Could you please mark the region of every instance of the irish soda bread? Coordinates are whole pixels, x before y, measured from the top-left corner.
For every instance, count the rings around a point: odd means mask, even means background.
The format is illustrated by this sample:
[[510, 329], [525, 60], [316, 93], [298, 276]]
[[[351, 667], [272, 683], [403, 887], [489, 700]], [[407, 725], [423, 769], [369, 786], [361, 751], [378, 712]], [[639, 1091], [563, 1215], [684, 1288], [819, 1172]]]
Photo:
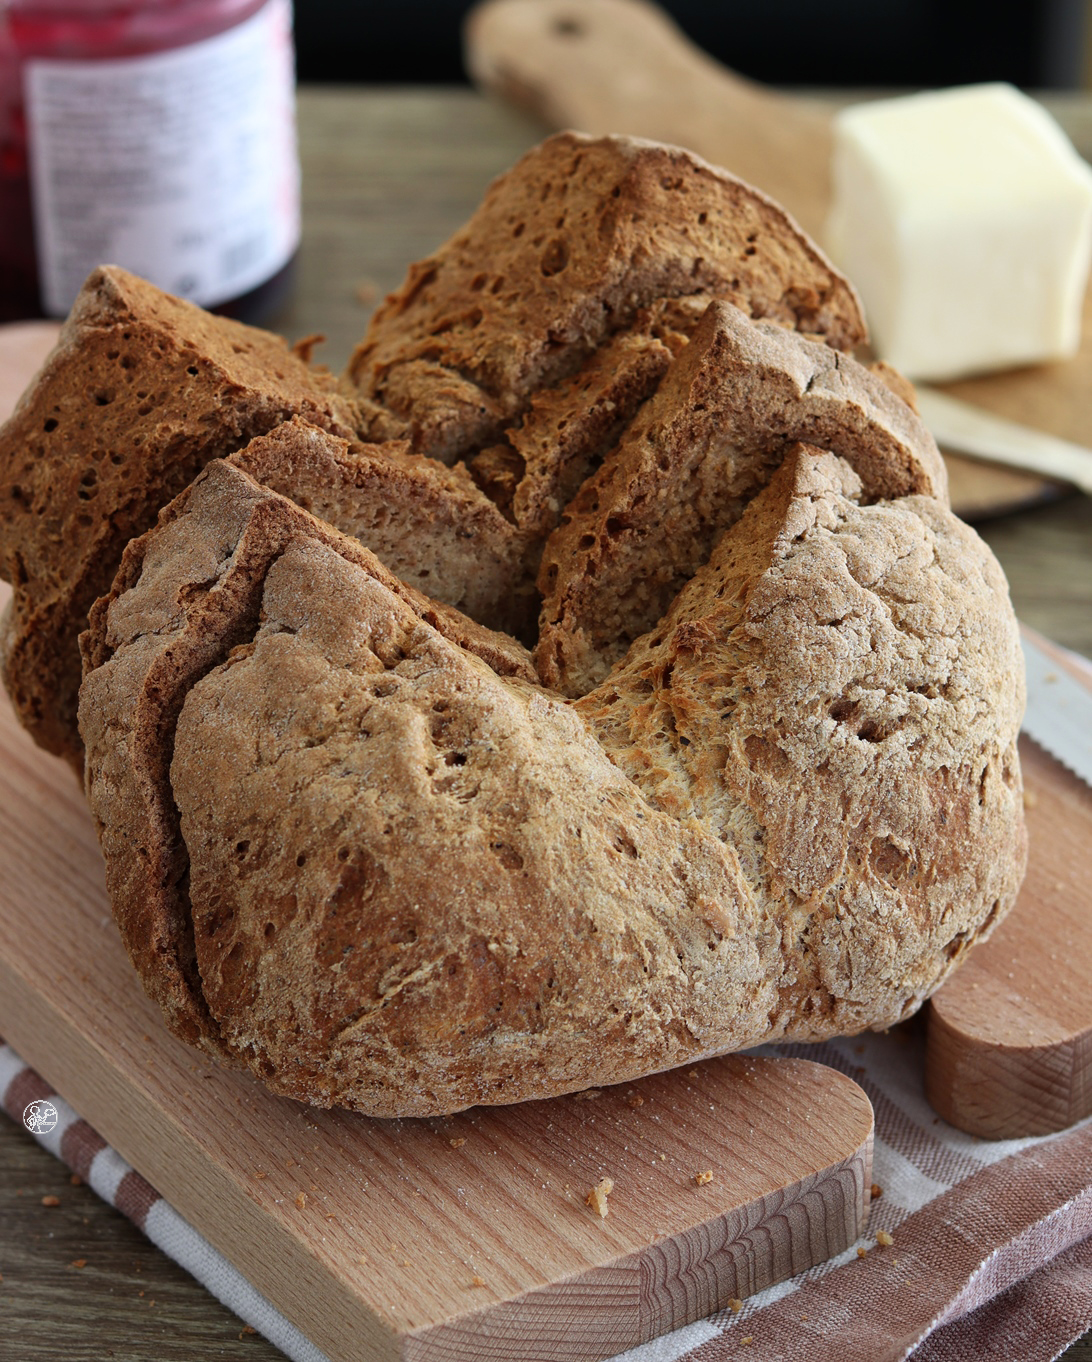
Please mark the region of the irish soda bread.
[[[94, 276], [59, 349], [0, 437], [5, 495], [0, 552], [18, 592], [7, 630], [6, 675], [36, 736], [84, 764], [117, 920], [133, 963], [177, 1034], [259, 1074], [277, 1093], [380, 1115], [428, 1114], [605, 1084], [772, 1038], [818, 1039], [908, 1016], [1013, 901], [1024, 869], [1024, 834], [1016, 735], [1022, 706], [1021, 653], [1003, 578], [988, 549], [948, 511], [943, 462], [893, 376], [848, 357], [864, 332], [854, 292], [775, 204], [678, 148], [561, 134], [495, 183], [475, 217], [382, 306], [339, 380], [271, 337], [216, 320], [108, 267]], [[61, 701], [74, 687], [75, 634], [95, 589], [82, 647], [78, 735]]]

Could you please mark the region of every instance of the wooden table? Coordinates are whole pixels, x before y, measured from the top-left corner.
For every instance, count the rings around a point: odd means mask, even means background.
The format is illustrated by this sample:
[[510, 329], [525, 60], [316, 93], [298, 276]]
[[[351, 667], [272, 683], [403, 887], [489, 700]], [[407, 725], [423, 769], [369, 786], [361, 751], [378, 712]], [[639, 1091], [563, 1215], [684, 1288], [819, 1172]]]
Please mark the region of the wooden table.
[[[317, 89], [300, 91], [299, 110], [304, 182], [304, 233], [296, 301], [279, 325], [292, 338], [323, 330], [329, 340], [320, 355], [335, 369], [341, 367], [379, 298], [399, 284], [408, 262], [431, 251], [471, 213], [489, 181], [542, 136], [542, 128], [465, 90]], [[92, 1362], [104, 1357], [126, 1362], [203, 1362], [207, 1358], [271, 1362], [283, 1355], [259, 1336], [242, 1333], [242, 1324], [85, 1186], [71, 1186], [67, 1170], [13, 1123], [0, 1118], [0, 1356], [31, 1362]], [[1077, 496], [978, 526], [1007, 571], [1018, 614], [1031, 625], [1064, 644], [1092, 655], [1092, 500]], [[1066, 96], [1049, 101], [1084, 154], [1092, 160], [1092, 97]], [[1066, 1353], [1067, 1362], [1092, 1362], [1092, 1332]], [[58, 1208], [42, 1208], [43, 1196], [59, 1197]]]

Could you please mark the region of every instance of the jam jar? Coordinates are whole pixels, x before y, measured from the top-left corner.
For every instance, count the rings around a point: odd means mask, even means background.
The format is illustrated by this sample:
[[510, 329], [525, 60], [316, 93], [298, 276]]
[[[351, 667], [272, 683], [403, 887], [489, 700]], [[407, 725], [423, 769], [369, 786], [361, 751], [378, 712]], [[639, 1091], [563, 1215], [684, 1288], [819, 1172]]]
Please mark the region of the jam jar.
[[0, 0], [0, 319], [65, 315], [88, 272], [100, 263], [120, 264], [160, 287], [211, 309], [247, 321], [267, 321], [287, 299], [299, 237], [299, 169], [295, 130], [291, 0]]

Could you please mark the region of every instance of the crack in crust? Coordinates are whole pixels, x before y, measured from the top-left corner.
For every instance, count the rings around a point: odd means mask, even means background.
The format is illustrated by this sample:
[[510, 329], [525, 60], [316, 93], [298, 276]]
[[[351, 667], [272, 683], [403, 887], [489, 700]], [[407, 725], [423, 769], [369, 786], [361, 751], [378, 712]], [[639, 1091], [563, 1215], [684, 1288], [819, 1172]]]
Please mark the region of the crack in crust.
[[[865, 332], [854, 291], [780, 209], [754, 190], [684, 151], [629, 139], [562, 134], [545, 142], [494, 184], [478, 214], [434, 258], [411, 267], [405, 287], [378, 310], [341, 383], [308, 362], [313, 338], [291, 353], [281, 339], [203, 312], [112, 266], [93, 272], [43, 373], [0, 433], [0, 571], [16, 588], [2, 636], [4, 678], [21, 720], [41, 745], [83, 768], [75, 713], [80, 670], [76, 640], [93, 600], [107, 589], [125, 546], [213, 458], [239, 453], [255, 438], [296, 417], [329, 433], [324, 453], [294, 460], [262, 450], [278, 489], [316, 507], [346, 533], [361, 534], [398, 572], [487, 625], [534, 643], [539, 605], [536, 581], [543, 544], [569, 501], [652, 393], [712, 297], [728, 297], [746, 310], [848, 349]], [[397, 521], [415, 528], [416, 549], [393, 533]], [[315, 479], [321, 463], [332, 477], [325, 495]]]
[[544, 549], [538, 582], [544, 598], [536, 660], [543, 682], [576, 697], [598, 683], [635, 637], [652, 627], [707, 556], [718, 536], [738, 519], [796, 440], [833, 451], [848, 460], [861, 476], [867, 499], [922, 493], [947, 500], [946, 472], [936, 445], [920, 420], [886, 384], [851, 358], [767, 322], [753, 322], [732, 305], [714, 301], [658, 389], [601, 467], [570, 502]]
[[476, 1103], [517, 1101], [607, 1083], [773, 1038], [814, 1039], [895, 1022], [916, 1008], [968, 947], [1013, 901], [1023, 870], [1022, 803], [1015, 743], [1022, 698], [1016, 632], [1000, 572], [985, 546], [930, 496], [861, 504], [861, 481], [843, 459], [798, 443], [658, 624], [590, 695], [572, 705], [521, 674], [499, 675], [473, 626], [412, 593], [359, 546], [225, 463], [214, 464], [130, 553], [114, 593], [92, 615], [80, 717], [88, 751], [87, 794], [102, 828], [111, 892], [132, 959], [178, 1031], [247, 1064], [278, 1093], [384, 1116], [445, 1112]]

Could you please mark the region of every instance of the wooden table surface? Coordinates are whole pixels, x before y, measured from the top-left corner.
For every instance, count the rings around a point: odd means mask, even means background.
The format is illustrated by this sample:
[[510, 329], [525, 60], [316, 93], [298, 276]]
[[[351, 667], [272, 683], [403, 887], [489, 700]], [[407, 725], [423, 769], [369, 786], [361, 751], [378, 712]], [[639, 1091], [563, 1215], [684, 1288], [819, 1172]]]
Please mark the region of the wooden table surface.
[[[304, 231], [297, 298], [277, 326], [292, 338], [320, 331], [329, 339], [320, 354], [334, 369], [341, 367], [379, 298], [400, 283], [408, 262], [431, 251], [471, 214], [488, 182], [543, 135], [541, 127], [468, 91], [311, 88], [300, 91], [299, 118], [304, 181]], [[259, 1336], [242, 1332], [242, 1323], [150, 1244], [127, 1220], [83, 1186], [71, 1186], [67, 1170], [12, 1122], [0, 1117], [0, 1360], [20, 1358], [22, 1362], [176, 1362], [215, 1359], [270, 1362], [284, 1355]], [[1007, 571], [1017, 612], [1028, 624], [1062, 643], [1092, 656], [1092, 500], [1074, 495], [1053, 504], [978, 525]], [[1092, 160], [1092, 96], [1061, 96], [1048, 101], [1086, 157]], [[1092, 1362], [1092, 1332], [1065, 1353], [1067, 1362]], [[60, 1206], [43, 1208], [44, 1196], [58, 1196]]]

